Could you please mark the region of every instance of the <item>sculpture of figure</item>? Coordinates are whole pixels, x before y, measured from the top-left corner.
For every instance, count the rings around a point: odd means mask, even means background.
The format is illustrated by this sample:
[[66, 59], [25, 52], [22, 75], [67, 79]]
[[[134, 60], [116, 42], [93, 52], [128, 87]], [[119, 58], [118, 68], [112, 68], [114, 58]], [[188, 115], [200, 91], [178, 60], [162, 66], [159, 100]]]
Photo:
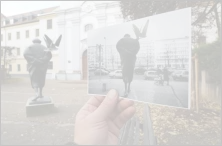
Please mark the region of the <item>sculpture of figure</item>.
[[28, 47], [24, 52], [24, 56], [28, 64], [28, 69], [30, 76], [32, 88], [35, 90], [36, 94], [35, 98], [31, 101], [35, 101], [40, 98], [43, 98], [42, 91], [43, 88], [45, 84], [46, 72], [47, 72], [48, 64], [52, 57], [51, 51], [41, 44], [41, 40], [37, 39], [33, 39], [33, 44]]
[[125, 90], [124, 97], [127, 97], [130, 91], [130, 85], [133, 79], [134, 70], [136, 61], [136, 56], [139, 51], [140, 47], [139, 39], [147, 37], [146, 36], [146, 34], [148, 26], [149, 20], [147, 20], [142, 30], [139, 30], [137, 26], [133, 24], [133, 29], [136, 36], [136, 39], [131, 38], [129, 34], [125, 34], [123, 38], [118, 41], [116, 45], [117, 51], [119, 52], [121, 61], [122, 71], [122, 75], [123, 81], [125, 85]]

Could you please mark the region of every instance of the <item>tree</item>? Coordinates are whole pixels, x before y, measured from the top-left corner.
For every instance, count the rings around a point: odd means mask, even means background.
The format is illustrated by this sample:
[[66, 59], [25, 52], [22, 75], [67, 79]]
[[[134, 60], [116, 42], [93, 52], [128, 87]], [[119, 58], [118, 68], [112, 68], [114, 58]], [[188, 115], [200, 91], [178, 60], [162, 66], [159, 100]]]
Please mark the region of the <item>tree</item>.
[[216, 25], [218, 31], [217, 32], [219, 41], [221, 38], [221, 1], [219, 0], [122, 0], [120, 3], [121, 8], [124, 19], [127, 21], [133, 20], [158, 14], [167, 12], [184, 8], [191, 7], [192, 9], [192, 41], [194, 47], [196, 47], [202, 42], [204, 42], [204, 30], [206, 29], [210, 29]]
[[16, 56], [13, 51], [14, 49], [15, 51], [16, 47], [5, 46], [1, 46], [1, 75], [2, 79], [5, 79], [6, 75], [6, 74], [10, 73], [8, 71], [8, 65], [10, 65], [12, 61], [16, 59]]
[[215, 83], [220, 84], [222, 79], [221, 78], [222, 71], [221, 70], [222, 63], [221, 60], [221, 56], [222, 50], [220, 45], [221, 43], [221, 41], [215, 41], [215, 42], [205, 45], [204, 45], [193, 50], [193, 54], [197, 54], [199, 59], [200, 67], [201, 70], [203, 70], [207, 71], [208, 75], [207, 81]]

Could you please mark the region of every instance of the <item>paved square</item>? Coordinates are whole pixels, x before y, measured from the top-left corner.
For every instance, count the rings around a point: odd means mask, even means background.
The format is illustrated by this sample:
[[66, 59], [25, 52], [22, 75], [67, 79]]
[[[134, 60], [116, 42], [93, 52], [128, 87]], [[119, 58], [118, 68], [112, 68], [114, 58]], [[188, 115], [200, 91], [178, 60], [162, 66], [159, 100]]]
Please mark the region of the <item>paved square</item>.
[[75, 115], [85, 102], [88, 100], [89, 96], [87, 96], [87, 86], [86, 81], [66, 82], [51, 80], [46, 80], [46, 85], [43, 91], [43, 95], [52, 97], [56, 108], [56, 112], [51, 114], [33, 117], [26, 117], [25, 105], [28, 98], [34, 96], [34, 90], [31, 88], [29, 78], [23, 78], [21, 79], [12, 79], [6, 83], [2, 84], [1, 95], [1, 144], [4, 145], [50, 145], [54, 144], [59, 145], [63, 145], [68, 142], [73, 140], [74, 126]]

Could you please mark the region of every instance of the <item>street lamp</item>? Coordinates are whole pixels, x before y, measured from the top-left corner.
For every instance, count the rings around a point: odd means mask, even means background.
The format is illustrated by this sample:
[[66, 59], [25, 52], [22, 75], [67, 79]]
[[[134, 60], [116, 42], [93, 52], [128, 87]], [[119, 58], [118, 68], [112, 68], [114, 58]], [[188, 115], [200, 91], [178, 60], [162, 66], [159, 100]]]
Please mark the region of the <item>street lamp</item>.
[[105, 52], [105, 65], [107, 69], [107, 61], [106, 57], [107, 59], [106, 52], [106, 37], [104, 37], [105, 43], [105, 48], [104, 46]]
[[98, 57], [99, 63], [99, 67], [100, 79], [101, 81], [101, 48], [102, 50], [101, 45], [102, 44], [98, 45], [98, 43], [96, 47], [99, 51], [99, 59]]
[[169, 52], [169, 45], [166, 45], [165, 58], [165, 68], [166, 66], [166, 60], [167, 62], [167, 66], [170, 67], [170, 63]]

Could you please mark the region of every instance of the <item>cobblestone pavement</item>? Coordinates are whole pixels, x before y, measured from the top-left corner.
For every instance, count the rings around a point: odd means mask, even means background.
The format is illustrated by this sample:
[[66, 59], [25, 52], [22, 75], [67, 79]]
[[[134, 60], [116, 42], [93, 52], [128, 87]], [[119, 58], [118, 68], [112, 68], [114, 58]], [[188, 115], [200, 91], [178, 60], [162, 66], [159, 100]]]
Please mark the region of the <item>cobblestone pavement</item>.
[[73, 140], [74, 126], [74, 122], [75, 116], [78, 111], [82, 106], [89, 98], [87, 95], [87, 85], [86, 81], [66, 82], [51, 80], [47, 80], [43, 93], [46, 96], [51, 96], [55, 104], [56, 110], [54, 113], [38, 116], [30, 117], [26, 117], [26, 111], [25, 107], [27, 99], [34, 96], [34, 92], [30, 85], [30, 82], [28, 78], [13, 78], [8, 81], [2, 85], [1, 92], [1, 144], [4, 145], [53, 145], [51, 144], [59, 145], [63, 145], [68, 142]]

